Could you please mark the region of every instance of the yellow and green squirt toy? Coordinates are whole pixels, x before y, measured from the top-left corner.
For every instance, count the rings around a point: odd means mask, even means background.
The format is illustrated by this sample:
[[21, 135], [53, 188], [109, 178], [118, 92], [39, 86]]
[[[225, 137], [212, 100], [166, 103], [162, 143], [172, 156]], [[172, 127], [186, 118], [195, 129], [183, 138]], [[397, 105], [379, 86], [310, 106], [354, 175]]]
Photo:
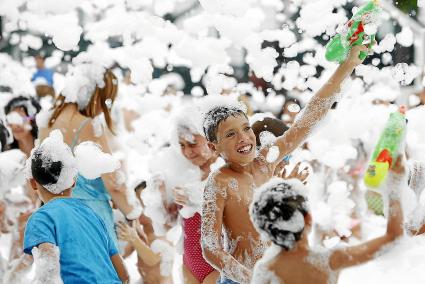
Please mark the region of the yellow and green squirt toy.
[[[350, 51], [353, 46], [365, 45], [369, 48], [371, 48], [375, 41], [376, 33], [376, 28], [369, 29], [367, 28], [379, 21], [379, 17], [381, 10], [379, 3], [379, 0], [373, 0], [360, 7], [358, 10], [346, 24], [341, 32], [332, 38], [326, 47], [326, 52], [325, 56], [328, 61], [341, 63], [346, 60]], [[360, 59], [364, 60], [367, 56], [367, 52], [360, 52]]]
[[386, 125], [375, 148], [364, 177], [364, 182], [369, 188], [376, 189], [380, 187], [393, 163], [397, 158], [401, 146], [403, 142], [406, 131], [406, 123], [405, 112], [406, 110], [405, 106], [401, 106], [397, 112], [391, 113]]

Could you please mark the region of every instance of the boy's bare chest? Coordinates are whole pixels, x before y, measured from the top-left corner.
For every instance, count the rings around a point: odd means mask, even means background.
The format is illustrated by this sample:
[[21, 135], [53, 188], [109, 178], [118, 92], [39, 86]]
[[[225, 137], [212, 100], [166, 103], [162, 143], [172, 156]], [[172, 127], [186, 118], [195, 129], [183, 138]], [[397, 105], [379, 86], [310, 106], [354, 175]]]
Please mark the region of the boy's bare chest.
[[233, 177], [229, 180], [227, 188], [228, 188], [227, 193], [228, 195], [226, 207], [230, 208], [234, 208], [235, 210], [240, 209], [244, 209], [248, 208], [252, 200], [253, 196], [254, 188], [255, 190], [254, 180], [252, 176], [245, 176], [241, 177]]

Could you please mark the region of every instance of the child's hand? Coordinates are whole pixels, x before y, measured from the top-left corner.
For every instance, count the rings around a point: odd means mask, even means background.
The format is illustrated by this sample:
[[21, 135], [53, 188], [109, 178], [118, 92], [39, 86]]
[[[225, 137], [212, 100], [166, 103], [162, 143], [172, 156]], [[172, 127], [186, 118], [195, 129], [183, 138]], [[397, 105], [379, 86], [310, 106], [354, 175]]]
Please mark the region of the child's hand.
[[394, 175], [402, 176], [406, 174], [406, 168], [404, 160], [404, 155], [399, 155], [393, 166], [391, 167], [390, 172]]
[[174, 200], [176, 204], [183, 206], [185, 206], [189, 204], [189, 199], [187, 195], [186, 196], [185, 191], [183, 188], [177, 187], [173, 189]]
[[281, 177], [282, 174], [286, 165], [288, 165], [288, 162], [284, 160], [283, 160], [277, 164], [274, 172], [274, 176], [279, 177]]
[[278, 177], [280, 177], [287, 180], [290, 179], [296, 179], [300, 180], [303, 184], [306, 184], [306, 179], [308, 178], [309, 174], [308, 167], [306, 167], [301, 171], [299, 171], [299, 169], [301, 162], [298, 162], [293, 169], [290, 174], [287, 175], [286, 170], [287, 169], [284, 169]]
[[138, 235], [137, 231], [135, 227], [136, 226], [131, 227], [127, 224], [123, 222], [118, 222], [117, 227], [118, 238], [125, 241], [129, 242], [133, 242], [137, 239], [139, 238]]
[[355, 46], [351, 49], [348, 57], [344, 64], [348, 64], [350, 67], [354, 68], [361, 64], [364, 60], [360, 59], [360, 52], [368, 52], [368, 48], [366, 46], [362, 45], [360, 46]]

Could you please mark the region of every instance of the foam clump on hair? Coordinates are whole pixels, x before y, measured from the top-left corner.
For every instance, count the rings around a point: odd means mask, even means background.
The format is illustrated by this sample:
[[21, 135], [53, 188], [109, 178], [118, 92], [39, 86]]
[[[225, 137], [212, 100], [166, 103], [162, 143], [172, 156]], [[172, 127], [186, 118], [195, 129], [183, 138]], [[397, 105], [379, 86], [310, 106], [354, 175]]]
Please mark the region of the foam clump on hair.
[[226, 96], [210, 95], [200, 101], [198, 105], [201, 113], [202, 121], [202, 126], [203, 132], [207, 140], [214, 142], [216, 140], [215, 133], [220, 123], [228, 118], [228, 117], [242, 114], [246, 116], [247, 109], [246, 105], [241, 102], [237, 100], [236, 96]]
[[194, 135], [202, 135], [202, 129], [200, 129], [200, 114], [198, 110], [194, 108], [189, 106], [185, 106], [177, 110], [172, 120], [173, 124], [171, 135], [171, 141], [173, 145], [178, 145], [178, 140], [181, 138], [191, 143], [195, 142], [194, 141]]
[[250, 207], [250, 212], [251, 218], [256, 229], [260, 232], [262, 236], [287, 250], [292, 249], [297, 241], [300, 239], [305, 226], [304, 217], [308, 211], [306, 192], [304, 185], [299, 181], [294, 179], [290, 180], [284, 180], [280, 178], [273, 178], [262, 186], [255, 192], [253, 201]]
[[106, 70], [101, 64], [86, 63], [75, 65], [71, 71], [67, 73], [65, 81], [65, 87], [62, 92], [62, 94], [65, 98], [65, 103], [77, 103], [80, 110], [85, 109], [89, 103], [92, 95], [95, 90], [96, 86], [102, 89], [105, 85], [104, 80], [104, 74]]
[[99, 177], [103, 174], [113, 172], [120, 168], [120, 162], [114, 157], [110, 154], [103, 152], [99, 145], [91, 141], [86, 141], [79, 144], [74, 150], [79, 172], [83, 176], [88, 179], [94, 179]]
[[63, 136], [60, 130], [53, 130], [50, 134], [40, 145], [32, 150], [31, 155], [27, 162], [26, 168], [28, 177], [33, 178], [40, 184], [50, 192], [54, 194], [59, 194], [73, 185], [77, 174], [78, 173], [76, 161], [68, 145], [63, 142]]

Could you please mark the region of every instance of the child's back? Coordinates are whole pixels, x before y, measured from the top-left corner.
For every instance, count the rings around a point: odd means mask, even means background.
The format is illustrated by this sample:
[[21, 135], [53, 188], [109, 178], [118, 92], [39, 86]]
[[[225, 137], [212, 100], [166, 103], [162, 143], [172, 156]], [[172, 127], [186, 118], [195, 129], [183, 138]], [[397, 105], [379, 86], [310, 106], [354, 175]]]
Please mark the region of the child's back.
[[[279, 283], [303, 284], [307, 283], [324, 284], [332, 284], [336, 283], [337, 277], [337, 272], [331, 270], [328, 264], [328, 260], [329, 254], [298, 252], [294, 252], [294, 255], [283, 254], [281, 253], [268, 262], [262, 263], [262, 268], [266, 271], [273, 271], [277, 279], [279, 279]], [[265, 277], [265, 283], [270, 283], [268, 282], [274, 278], [269, 278]], [[256, 269], [262, 269], [260, 267]]]
[[51, 243], [58, 247], [60, 252], [60, 259], [61, 277], [65, 283], [121, 283], [111, 261], [110, 257], [118, 253], [117, 249], [109, 235], [103, 222], [92, 210], [78, 199], [70, 198], [55, 198], [47, 203], [33, 214], [29, 220], [25, 231], [24, 246], [24, 252], [30, 255], [32, 249], [42, 243]]

